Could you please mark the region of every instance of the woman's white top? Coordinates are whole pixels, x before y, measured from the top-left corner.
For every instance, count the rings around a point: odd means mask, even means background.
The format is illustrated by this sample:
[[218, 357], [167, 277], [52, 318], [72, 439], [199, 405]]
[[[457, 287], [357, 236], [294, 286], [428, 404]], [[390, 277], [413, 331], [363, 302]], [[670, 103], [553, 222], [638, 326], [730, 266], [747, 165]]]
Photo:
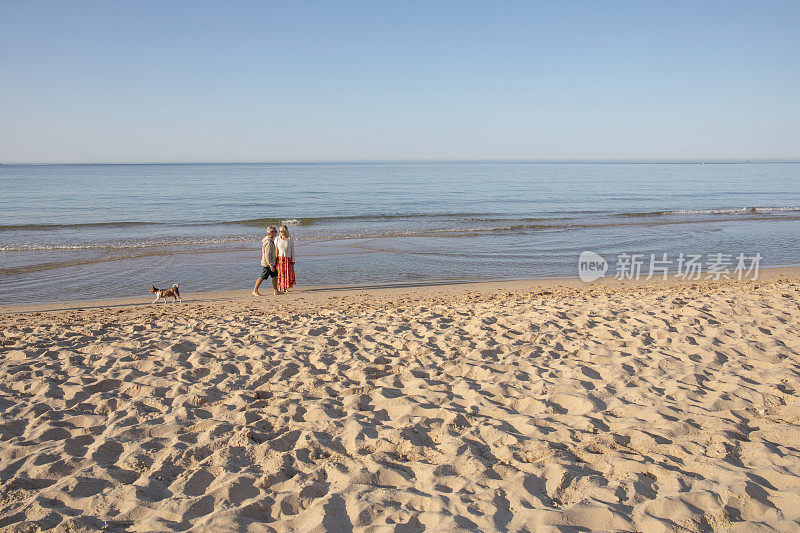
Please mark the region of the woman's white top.
[[274, 239], [277, 249], [278, 257], [285, 257], [294, 258], [294, 241], [293, 237], [289, 237], [288, 239], [284, 239], [279, 236]]

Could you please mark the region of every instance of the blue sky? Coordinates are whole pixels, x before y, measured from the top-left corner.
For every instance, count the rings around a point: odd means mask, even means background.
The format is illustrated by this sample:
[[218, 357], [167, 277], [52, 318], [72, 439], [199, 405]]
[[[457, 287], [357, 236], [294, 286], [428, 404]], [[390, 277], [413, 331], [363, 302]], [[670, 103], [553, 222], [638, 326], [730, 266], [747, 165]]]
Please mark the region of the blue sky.
[[800, 153], [800, 1], [727, 1], [401, 2], [236, 2], [152, 2], [0, 0], [0, 162], [284, 161], [478, 159], [563, 160], [799, 160]]

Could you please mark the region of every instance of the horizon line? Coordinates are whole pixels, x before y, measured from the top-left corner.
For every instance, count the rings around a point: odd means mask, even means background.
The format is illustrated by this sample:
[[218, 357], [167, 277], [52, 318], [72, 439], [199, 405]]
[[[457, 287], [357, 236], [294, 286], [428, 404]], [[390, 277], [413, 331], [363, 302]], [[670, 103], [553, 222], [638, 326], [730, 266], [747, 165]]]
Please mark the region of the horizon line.
[[0, 166], [49, 166], [128, 165], [132, 166], [149, 165], [217, 165], [244, 164], [282, 165], [305, 164], [383, 164], [394, 163], [417, 164], [456, 163], [525, 163], [548, 164], [731, 164], [766, 163], [785, 164], [800, 163], [800, 159], [784, 159], [363, 159], [341, 160], [283, 160], [261, 161], [257, 160], [237, 161], [135, 161], [47, 162], [6, 162], [0, 161]]

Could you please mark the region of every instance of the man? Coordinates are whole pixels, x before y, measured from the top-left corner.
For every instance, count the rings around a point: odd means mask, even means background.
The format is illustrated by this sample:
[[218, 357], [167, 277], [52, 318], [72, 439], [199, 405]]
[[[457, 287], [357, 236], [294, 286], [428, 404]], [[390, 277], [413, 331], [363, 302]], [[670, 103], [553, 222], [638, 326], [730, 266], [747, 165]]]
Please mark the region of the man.
[[262, 256], [261, 263], [262, 269], [260, 277], [258, 279], [252, 292], [253, 296], [261, 296], [258, 290], [263, 280], [271, 277], [275, 296], [280, 294], [277, 287], [277, 276], [278, 274], [276, 266], [277, 260], [277, 249], [274, 241], [277, 234], [277, 228], [271, 224], [267, 229], [267, 235], [262, 241]]

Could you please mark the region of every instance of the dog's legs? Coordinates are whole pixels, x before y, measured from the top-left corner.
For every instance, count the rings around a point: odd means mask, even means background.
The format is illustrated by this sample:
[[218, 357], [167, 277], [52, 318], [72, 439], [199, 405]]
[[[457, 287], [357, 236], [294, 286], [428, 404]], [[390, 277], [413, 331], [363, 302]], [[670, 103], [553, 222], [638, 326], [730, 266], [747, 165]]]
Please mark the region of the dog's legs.
[[158, 299], [159, 299], [157, 295], [156, 299], [151, 303], [153, 304], [157, 303]]

